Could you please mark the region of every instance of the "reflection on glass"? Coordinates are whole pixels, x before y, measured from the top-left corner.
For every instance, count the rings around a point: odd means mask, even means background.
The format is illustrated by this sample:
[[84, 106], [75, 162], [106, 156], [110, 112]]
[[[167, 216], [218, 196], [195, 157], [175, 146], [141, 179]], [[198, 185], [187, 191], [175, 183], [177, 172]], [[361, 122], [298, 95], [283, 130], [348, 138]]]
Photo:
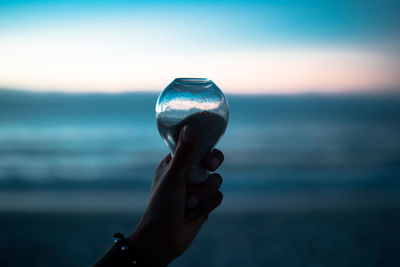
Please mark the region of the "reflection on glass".
[[222, 92], [211, 80], [203, 78], [177, 78], [169, 85], [164, 90], [159, 97], [156, 106], [156, 119], [158, 128], [161, 136], [173, 154], [178, 142], [180, 131], [185, 125], [189, 125], [194, 128], [197, 133], [196, 153], [193, 157], [191, 167], [186, 180], [191, 183], [200, 183], [207, 179], [208, 172], [203, 163], [206, 156], [212, 149], [224, 133], [227, 126], [229, 112], [227, 100]]

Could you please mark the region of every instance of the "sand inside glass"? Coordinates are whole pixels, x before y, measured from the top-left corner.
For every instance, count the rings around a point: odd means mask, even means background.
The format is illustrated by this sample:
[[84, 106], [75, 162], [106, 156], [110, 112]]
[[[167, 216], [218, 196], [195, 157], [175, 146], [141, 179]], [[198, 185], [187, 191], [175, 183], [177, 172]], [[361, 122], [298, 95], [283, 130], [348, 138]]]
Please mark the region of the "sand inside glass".
[[199, 183], [204, 182], [207, 178], [209, 173], [205, 165], [205, 159], [207, 155], [218, 141], [225, 131], [228, 122], [221, 116], [207, 111], [202, 111], [189, 116], [181, 121], [180, 123], [171, 125], [168, 120], [161, 115], [157, 118], [157, 123], [160, 134], [165, 141], [172, 152], [174, 152], [176, 148], [181, 130], [185, 125], [189, 125], [194, 128], [197, 133], [197, 140], [195, 153], [192, 159], [191, 165], [186, 178], [187, 183]]

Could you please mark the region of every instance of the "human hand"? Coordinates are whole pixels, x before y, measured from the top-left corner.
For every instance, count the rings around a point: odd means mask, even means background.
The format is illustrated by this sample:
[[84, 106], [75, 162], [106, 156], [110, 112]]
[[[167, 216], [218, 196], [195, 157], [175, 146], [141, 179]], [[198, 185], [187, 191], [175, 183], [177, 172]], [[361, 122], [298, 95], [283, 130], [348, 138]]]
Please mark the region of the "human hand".
[[[195, 147], [196, 139], [196, 134], [192, 128], [185, 126], [181, 132], [178, 145], [173, 157], [169, 155], [162, 160], [155, 172], [151, 190], [149, 204], [140, 222], [129, 238], [130, 247], [139, 255], [145, 266], [165, 266], [185, 251], [194, 239], [203, 224], [208, 219], [208, 214], [220, 204], [223, 197], [219, 189], [223, 179], [218, 173], [211, 174], [203, 184], [186, 184], [185, 179]], [[225, 158], [220, 150], [215, 149], [205, 158], [205, 166], [211, 171], [215, 171]]]

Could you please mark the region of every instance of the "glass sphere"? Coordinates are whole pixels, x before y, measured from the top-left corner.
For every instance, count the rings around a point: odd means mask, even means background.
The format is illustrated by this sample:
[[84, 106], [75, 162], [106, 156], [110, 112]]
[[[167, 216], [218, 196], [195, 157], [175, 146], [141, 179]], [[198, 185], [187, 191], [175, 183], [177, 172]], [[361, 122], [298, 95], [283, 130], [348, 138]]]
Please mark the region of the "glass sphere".
[[162, 91], [157, 101], [156, 108], [156, 118], [158, 129], [160, 134], [173, 154], [177, 146], [181, 129], [186, 125], [190, 125], [197, 133], [197, 139], [195, 153], [192, 159], [191, 166], [187, 174], [186, 181], [190, 183], [200, 183], [206, 180], [209, 174], [204, 162], [207, 155], [214, 147], [226, 130], [229, 114], [228, 102], [221, 90], [210, 80], [205, 78], [177, 78]]

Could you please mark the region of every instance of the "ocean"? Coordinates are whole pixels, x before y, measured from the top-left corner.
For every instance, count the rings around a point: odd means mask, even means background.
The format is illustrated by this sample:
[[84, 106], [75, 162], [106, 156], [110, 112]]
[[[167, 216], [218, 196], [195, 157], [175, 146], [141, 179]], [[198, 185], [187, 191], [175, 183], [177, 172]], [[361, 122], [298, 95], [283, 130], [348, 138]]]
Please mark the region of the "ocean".
[[[225, 155], [225, 161], [218, 171], [223, 177], [224, 202], [211, 217], [189, 251], [170, 266], [400, 266], [400, 234], [397, 227], [400, 223], [400, 96], [395, 94], [333, 95], [306, 94], [302, 95], [227, 96], [230, 107], [229, 123], [225, 135], [217, 146]], [[158, 163], [169, 151], [159, 135], [155, 121], [156, 93], [88, 94], [38, 93], [2, 89], [0, 93], [0, 240], [0, 266], [89, 266], [107, 247], [114, 231], [131, 231], [145, 207], [154, 170]], [[18, 257], [22, 252], [30, 257]], [[91, 240], [97, 240], [96, 245], [91, 245]], [[57, 235], [57, 241], [50, 240]]]

